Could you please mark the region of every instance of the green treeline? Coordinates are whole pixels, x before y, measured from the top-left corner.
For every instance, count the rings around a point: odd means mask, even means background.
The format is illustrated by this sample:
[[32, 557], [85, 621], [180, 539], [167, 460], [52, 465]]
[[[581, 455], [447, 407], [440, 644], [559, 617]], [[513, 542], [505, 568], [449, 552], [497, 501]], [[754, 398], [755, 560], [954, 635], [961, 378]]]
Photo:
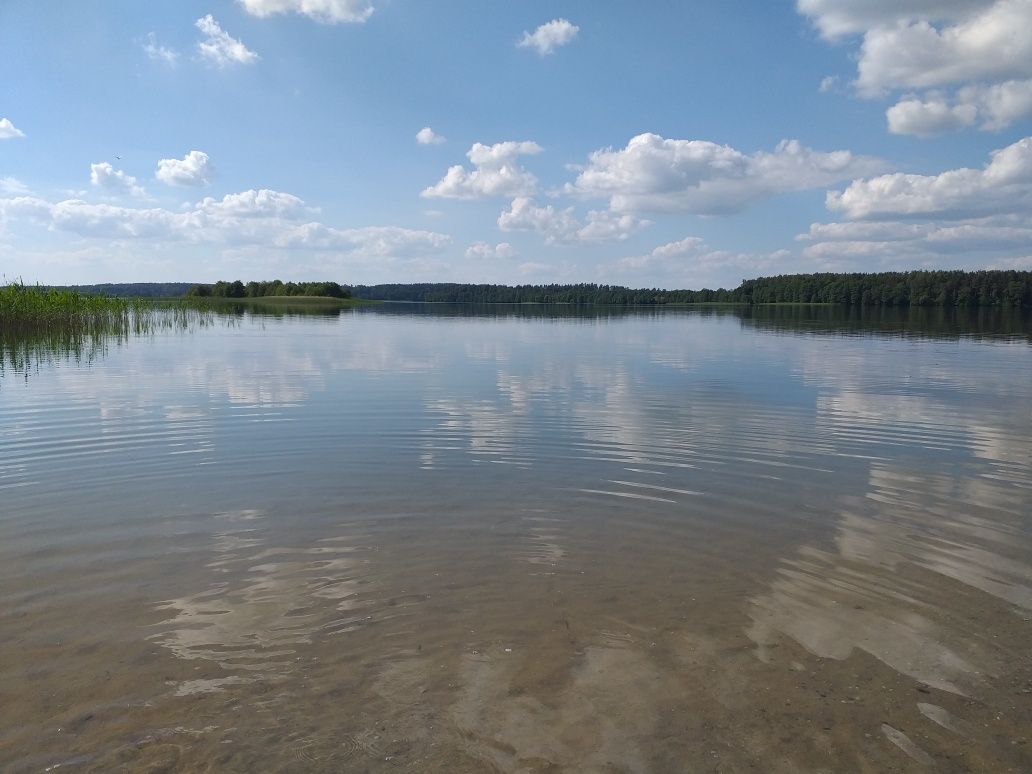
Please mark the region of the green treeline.
[[684, 290], [639, 289], [597, 284], [506, 286], [502, 285], [435, 283], [357, 285], [350, 288], [354, 298], [389, 301], [480, 303], [553, 303], [619, 305], [648, 305], [714, 303], [768, 304], [775, 303], [823, 303], [853, 306], [901, 307], [910, 306], [977, 307], [1032, 307], [1032, 271], [912, 271], [874, 273], [785, 275], [747, 280], [733, 290], [720, 289]]
[[735, 302], [735, 291], [721, 290], [685, 290], [631, 289], [619, 286], [588, 284], [560, 285], [561, 284], [507, 286], [503, 285], [439, 283], [418, 283], [412, 284], [355, 285], [351, 287], [353, 297], [370, 300], [471, 303], [544, 303], [619, 305], [647, 305], [719, 302]]
[[1025, 307], [1032, 306], [1032, 271], [913, 271], [876, 273], [788, 275], [744, 281], [736, 291], [742, 301], [755, 304], [776, 303], [827, 303], [857, 306]]
[[100, 284], [71, 286], [56, 286], [57, 290], [74, 290], [80, 293], [90, 295], [99, 295], [124, 298], [150, 298], [157, 297], [170, 298], [179, 297], [187, 294], [193, 283], [104, 283]]
[[190, 288], [186, 295], [190, 297], [239, 298], [286, 297], [329, 297], [343, 299], [352, 297], [350, 291], [336, 282], [329, 281], [317, 282], [283, 282], [279, 280], [264, 282], [251, 281], [245, 284], [238, 280], [232, 282], [220, 281], [212, 285], [198, 284]]

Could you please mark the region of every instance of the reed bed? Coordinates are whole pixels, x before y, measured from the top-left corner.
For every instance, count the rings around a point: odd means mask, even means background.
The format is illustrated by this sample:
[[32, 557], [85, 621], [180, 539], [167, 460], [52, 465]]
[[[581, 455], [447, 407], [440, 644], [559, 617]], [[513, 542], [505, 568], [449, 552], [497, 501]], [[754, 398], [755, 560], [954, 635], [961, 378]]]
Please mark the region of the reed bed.
[[35, 329], [53, 326], [83, 328], [103, 328], [118, 327], [130, 324], [130, 318], [142, 310], [143, 301], [84, 294], [74, 290], [60, 290], [38, 286], [29, 286], [19, 283], [12, 283], [0, 288], [0, 326], [7, 330], [22, 328]]
[[162, 300], [112, 297], [86, 294], [73, 290], [64, 290], [13, 283], [0, 287], [0, 375], [6, 369], [27, 374], [42, 362], [68, 358], [77, 362], [90, 362], [105, 353], [110, 345], [123, 345], [130, 337], [177, 330], [183, 331], [212, 324], [215, 315], [211, 305], [180, 299]]

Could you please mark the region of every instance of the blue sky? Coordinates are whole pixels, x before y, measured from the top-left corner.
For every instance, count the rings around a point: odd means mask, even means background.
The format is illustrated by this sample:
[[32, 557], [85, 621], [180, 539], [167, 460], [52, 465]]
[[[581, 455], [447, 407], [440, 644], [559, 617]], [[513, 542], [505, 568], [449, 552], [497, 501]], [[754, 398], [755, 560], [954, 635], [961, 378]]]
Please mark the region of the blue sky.
[[665, 287], [733, 286], [746, 277], [794, 271], [1032, 267], [1032, 0], [799, 0], [795, 2], [493, 2], [413, 0], [235, 0], [75, 3], [52, 0], [9, 0], [0, 5], [0, 273], [30, 282], [209, 281], [221, 278], [334, 279], [340, 281], [598, 282]]

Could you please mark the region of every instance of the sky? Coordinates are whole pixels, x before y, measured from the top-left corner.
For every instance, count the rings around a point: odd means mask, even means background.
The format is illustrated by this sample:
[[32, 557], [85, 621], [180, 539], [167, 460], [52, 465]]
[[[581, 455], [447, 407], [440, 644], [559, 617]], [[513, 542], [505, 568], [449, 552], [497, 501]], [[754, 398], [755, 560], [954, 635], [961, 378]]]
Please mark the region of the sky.
[[32, 283], [330, 279], [347, 284], [391, 282], [599, 283], [668, 288], [734, 287], [744, 278], [799, 272], [1032, 267], [1032, 0], [649, 0], [520, 0], [212, 0], [68, 2], [62, 0], [2, 0], [0, 12], [0, 275]]

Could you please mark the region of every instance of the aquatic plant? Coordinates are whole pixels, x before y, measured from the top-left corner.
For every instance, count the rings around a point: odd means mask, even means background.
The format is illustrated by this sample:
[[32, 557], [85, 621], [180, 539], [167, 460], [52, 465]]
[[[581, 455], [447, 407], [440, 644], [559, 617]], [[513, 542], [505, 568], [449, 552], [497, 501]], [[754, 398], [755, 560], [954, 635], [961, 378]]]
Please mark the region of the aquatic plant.
[[0, 375], [6, 367], [17, 373], [29, 373], [32, 368], [55, 359], [71, 359], [77, 362], [88, 362], [105, 353], [111, 344], [123, 344], [129, 337], [151, 334], [166, 330], [185, 330], [210, 324], [214, 318], [213, 311], [203, 300], [118, 298], [79, 292], [73, 289], [57, 289], [14, 282], [0, 287]]

